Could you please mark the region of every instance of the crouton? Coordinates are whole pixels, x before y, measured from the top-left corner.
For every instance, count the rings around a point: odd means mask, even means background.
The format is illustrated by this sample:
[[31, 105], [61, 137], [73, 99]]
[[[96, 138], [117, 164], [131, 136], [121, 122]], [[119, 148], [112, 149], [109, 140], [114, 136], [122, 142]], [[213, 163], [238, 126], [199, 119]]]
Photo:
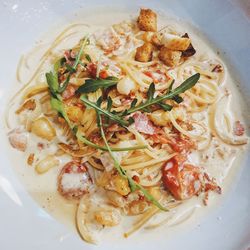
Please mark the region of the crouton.
[[152, 44], [158, 48], [162, 46], [161, 41], [161, 35], [157, 33], [156, 33], [152, 36], [151, 40]]
[[153, 32], [157, 31], [157, 17], [156, 13], [155, 13], [150, 9], [141, 9], [140, 12], [140, 14], [137, 21], [138, 22], [138, 26], [140, 30], [147, 31], [153, 31]]
[[[185, 57], [189, 57], [193, 56], [196, 52], [196, 51], [193, 46], [191, 42], [189, 46], [185, 51], [182, 52], [182, 56]], [[188, 34], [186, 33], [181, 37], [185, 38], [189, 38]]]
[[185, 37], [180, 37], [176, 35], [170, 34], [164, 34], [162, 37], [161, 42], [165, 47], [171, 50], [182, 51], [183, 51], [187, 50], [191, 42], [191, 40], [189, 38]]
[[142, 45], [143, 46], [138, 47], [136, 51], [135, 60], [141, 62], [148, 62], [152, 60], [153, 50], [153, 45], [150, 43], [147, 42]]
[[162, 47], [160, 50], [159, 56], [158, 54], [160, 60], [166, 65], [170, 67], [172, 67], [176, 66], [180, 63], [181, 57], [181, 52], [179, 51], [174, 51], [170, 50], [166, 47]]

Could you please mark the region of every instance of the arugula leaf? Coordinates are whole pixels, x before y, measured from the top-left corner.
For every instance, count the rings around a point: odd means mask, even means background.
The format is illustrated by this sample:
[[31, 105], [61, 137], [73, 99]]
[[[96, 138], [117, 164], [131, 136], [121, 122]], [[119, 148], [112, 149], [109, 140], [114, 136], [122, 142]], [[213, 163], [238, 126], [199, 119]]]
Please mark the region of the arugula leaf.
[[64, 104], [59, 100], [53, 97], [51, 97], [50, 104], [51, 102], [51, 107], [55, 110], [62, 115], [62, 116], [66, 121], [71, 128], [73, 129], [73, 127], [64, 108]]
[[93, 79], [87, 79], [84, 84], [77, 89], [76, 93], [87, 93], [94, 92], [101, 88], [107, 89], [106, 88], [116, 85], [118, 83], [119, 79], [115, 77], [108, 77], [104, 79], [99, 78]]
[[173, 107], [173, 106], [170, 105], [162, 102], [158, 103], [158, 104], [163, 110], [167, 111], [171, 111]]
[[[198, 81], [200, 77], [200, 74], [198, 73], [194, 75], [185, 80], [182, 84], [173, 90], [164, 95], [154, 98], [149, 99], [145, 102], [139, 105], [134, 107], [127, 110], [127, 114], [130, 114], [139, 110], [146, 110], [151, 106], [157, 104], [162, 105], [162, 101], [175, 98], [180, 94], [193, 87]], [[149, 94], [150, 98], [152, 95], [152, 94]], [[152, 90], [150, 90], [151, 92], [152, 93]], [[152, 85], [151, 83], [150, 87]]]
[[46, 77], [47, 83], [51, 92], [55, 97], [58, 91], [59, 85], [57, 77], [57, 75], [56, 75], [51, 71], [48, 73], [46, 73]]
[[86, 36], [83, 41], [79, 51], [76, 57], [73, 67], [74, 70], [76, 70], [76, 68], [78, 65], [82, 56], [84, 48], [85, 48], [85, 46], [89, 44], [89, 40]]
[[[107, 147], [98, 145], [90, 141], [80, 133], [77, 129], [77, 127], [75, 127], [75, 134], [78, 140], [91, 147], [102, 150], [103, 151], [108, 151], [108, 149]], [[110, 148], [113, 152], [128, 151], [142, 149], [144, 149], [148, 147], [144, 145], [141, 146], [128, 147], [120, 148], [114, 148], [112, 147]]]
[[154, 83], [151, 83], [147, 93], [147, 96], [148, 100], [152, 100], [155, 92], [155, 87]]
[[66, 64], [65, 65], [66, 69], [72, 74], [76, 72], [76, 69], [71, 66], [72, 65]]
[[118, 172], [123, 178], [127, 179], [130, 186], [132, 192], [133, 192], [138, 189], [141, 190], [144, 195], [146, 199], [159, 208], [164, 211], [168, 211], [168, 209], [164, 208], [148, 191], [139, 184], [134, 181], [131, 177], [126, 174], [126, 172], [121, 166], [115, 157], [108, 143], [103, 129], [102, 120], [100, 116], [100, 112], [99, 114], [97, 110], [97, 116], [99, 117], [98, 121], [99, 121], [98, 125], [100, 129], [102, 137], [110, 155], [114, 163], [114, 166]]
[[130, 108], [134, 108], [136, 105], [138, 100], [136, 98], [134, 99], [133, 100], [131, 104]]
[[109, 111], [110, 113], [112, 105], [113, 102], [110, 96], [108, 96], [107, 103], [107, 111]]
[[63, 65], [66, 61], [67, 60], [63, 57], [59, 59], [54, 65], [54, 72], [56, 72], [57, 73], [60, 67], [64, 66]]
[[[78, 130], [77, 126], [74, 126], [69, 119], [64, 107], [63, 103], [59, 100], [53, 97], [51, 97], [51, 107], [59, 113], [60, 113], [65, 120], [68, 124], [78, 139], [87, 145], [91, 147], [105, 151], [109, 151], [108, 150], [107, 148], [96, 144], [90, 141], [81, 134]], [[143, 145], [141, 146], [128, 147], [120, 148], [112, 148], [112, 151], [127, 151], [141, 149], [147, 148], [147, 146]]]
[[85, 54], [85, 58], [86, 58], [88, 62], [92, 62], [91, 57], [87, 54]]
[[171, 99], [173, 100], [177, 103], [179, 104], [179, 103], [183, 102], [183, 98], [181, 96], [177, 95]]
[[99, 98], [98, 100], [98, 103], [96, 103], [89, 101], [86, 95], [81, 95], [80, 99], [88, 106], [95, 109], [97, 111], [103, 114], [108, 117], [112, 120], [122, 125], [122, 126], [126, 126], [130, 123], [119, 116], [107, 110], [101, 108], [100, 106], [100, 102], [99, 100], [102, 100], [102, 98]]

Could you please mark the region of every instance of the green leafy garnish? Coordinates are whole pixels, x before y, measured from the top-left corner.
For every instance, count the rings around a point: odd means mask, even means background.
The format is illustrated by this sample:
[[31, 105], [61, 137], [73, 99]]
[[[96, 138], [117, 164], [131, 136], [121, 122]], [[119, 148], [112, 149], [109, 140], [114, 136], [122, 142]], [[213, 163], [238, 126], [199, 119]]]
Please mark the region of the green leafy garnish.
[[[129, 121], [124, 120], [123, 118], [109, 111], [110, 110], [102, 109], [99, 104], [99, 103], [96, 103], [89, 101], [86, 95], [81, 95], [80, 99], [83, 101], [86, 106], [93, 108], [97, 111], [108, 117], [110, 119], [122, 125], [123, 126], [127, 126], [129, 125]], [[101, 101], [102, 103], [102, 98], [99, 98], [98, 100], [99, 102]]]
[[115, 77], [111, 77], [111, 76], [104, 79], [99, 78], [93, 79], [87, 79], [84, 84], [77, 89], [76, 93], [88, 93], [97, 91], [99, 89], [105, 89], [112, 86], [116, 85], [118, 83], [119, 79]]
[[[179, 102], [181, 97], [178, 96], [178, 95], [193, 87], [198, 81], [200, 77], [200, 74], [198, 73], [194, 75], [185, 80], [182, 84], [173, 90], [169, 91], [168, 93], [161, 96], [159, 96], [155, 98], [153, 97], [154, 87], [151, 87], [154, 84], [151, 84], [148, 92], [148, 100], [141, 104], [137, 106], [131, 107], [126, 111], [126, 115], [133, 113], [140, 110], [144, 110], [148, 108], [153, 105], [157, 104], [163, 107], [168, 110], [172, 106], [169, 107], [164, 103], [161, 102], [165, 100], [170, 100], [176, 98], [177, 98]], [[121, 114], [124, 115], [124, 114], [125, 113]]]
[[56, 97], [58, 93], [59, 85], [58, 81], [57, 74], [55, 74], [51, 71], [52, 72], [46, 73], [46, 77], [47, 83], [49, 87], [51, 94]]
[[85, 54], [85, 58], [86, 58], [88, 62], [92, 62], [91, 57], [87, 54]]
[[99, 114], [97, 110], [98, 122], [98, 126], [100, 129], [102, 138], [114, 163], [114, 166], [117, 171], [123, 178], [127, 179], [130, 186], [132, 192], [136, 191], [137, 190], [141, 190], [147, 200], [156, 206], [160, 209], [164, 211], [168, 211], [168, 209], [167, 209], [160, 204], [148, 191], [139, 184], [134, 181], [131, 177], [126, 174], [126, 172], [121, 166], [115, 157], [109, 145], [104, 132], [102, 121], [100, 113]]
[[59, 114], [63, 117], [70, 127], [71, 128], [73, 128], [73, 126], [70, 121], [66, 112], [64, 108], [64, 104], [62, 103], [63, 102], [53, 97], [51, 97], [51, 101], [50, 101], [52, 109], [56, 110]]
[[[98, 145], [90, 141], [85, 137], [78, 131], [76, 129], [75, 133], [78, 140], [89, 146], [93, 148], [99, 149], [103, 151], [108, 151], [108, 149], [107, 147]], [[111, 150], [114, 152], [127, 151], [143, 149], [147, 148], [147, 146], [142, 145], [140, 146], [129, 147], [119, 148], [115, 148], [111, 147]]]
[[72, 68], [76, 70], [77, 67], [83, 54], [83, 53], [85, 46], [89, 44], [89, 39], [86, 37], [84, 38], [79, 51], [76, 57], [74, 64]]

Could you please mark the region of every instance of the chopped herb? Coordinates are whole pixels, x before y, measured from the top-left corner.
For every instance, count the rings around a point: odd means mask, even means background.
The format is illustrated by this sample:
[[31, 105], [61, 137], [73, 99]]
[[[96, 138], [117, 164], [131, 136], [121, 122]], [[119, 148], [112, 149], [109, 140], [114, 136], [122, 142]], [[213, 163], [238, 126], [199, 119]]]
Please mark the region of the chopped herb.
[[107, 88], [115, 85], [118, 83], [119, 79], [115, 77], [108, 77], [105, 79], [98, 78], [94, 79], [87, 79], [84, 84], [77, 89], [76, 93], [88, 93], [97, 91], [99, 89], [107, 89]]

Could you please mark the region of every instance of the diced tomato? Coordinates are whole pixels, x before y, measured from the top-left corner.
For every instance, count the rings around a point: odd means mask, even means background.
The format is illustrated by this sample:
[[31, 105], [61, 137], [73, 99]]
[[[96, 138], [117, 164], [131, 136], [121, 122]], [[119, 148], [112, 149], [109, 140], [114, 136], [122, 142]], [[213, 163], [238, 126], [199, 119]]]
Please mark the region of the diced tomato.
[[106, 70], [102, 70], [101, 72], [100, 70], [99, 77], [103, 79], [104, 79], [108, 77], [107, 71]]
[[152, 72], [148, 71], [145, 71], [144, 74], [149, 77], [152, 78], [154, 78], [152, 76]]

